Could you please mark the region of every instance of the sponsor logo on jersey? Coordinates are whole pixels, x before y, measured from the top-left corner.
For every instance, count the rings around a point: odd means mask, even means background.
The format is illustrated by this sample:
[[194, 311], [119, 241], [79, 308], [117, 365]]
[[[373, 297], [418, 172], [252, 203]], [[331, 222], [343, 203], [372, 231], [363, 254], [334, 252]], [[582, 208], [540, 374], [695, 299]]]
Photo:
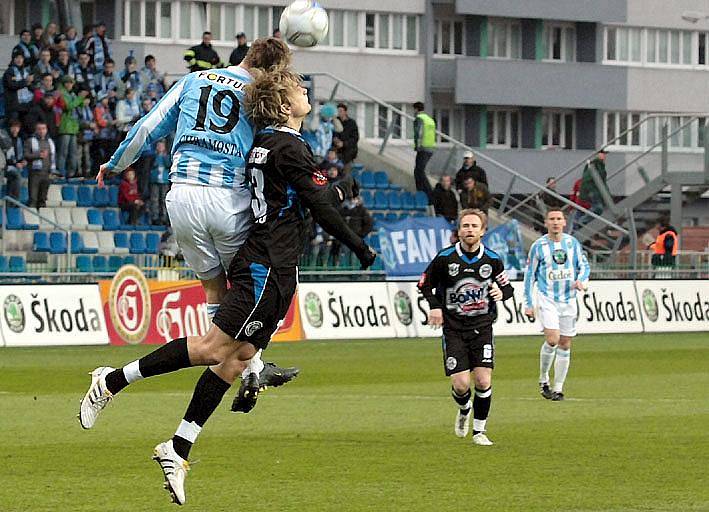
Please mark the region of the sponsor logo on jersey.
[[413, 319], [413, 312], [411, 300], [406, 292], [402, 291], [398, 291], [394, 296], [393, 302], [396, 315], [398, 319], [402, 324], [407, 326], [411, 324]]
[[492, 273], [492, 266], [489, 264], [482, 264], [479, 270], [479, 273], [481, 278], [486, 279], [490, 277]]
[[248, 324], [247, 325], [244, 331], [246, 336], [249, 337], [253, 335], [256, 332], [263, 327], [263, 323], [259, 321], [253, 321]]
[[318, 295], [313, 292], [308, 292], [305, 297], [304, 300], [305, 311], [306, 317], [310, 325], [317, 328], [322, 327], [323, 323], [323, 314], [322, 303]]
[[451, 356], [447, 358], [445, 363], [446, 367], [449, 371], [453, 370], [457, 366], [457, 362], [456, 358]]
[[8, 295], [4, 301], [3, 305], [4, 311], [4, 315], [6, 323], [11, 330], [16, 333], [21, 333], [25, 327], [25, 317], [23, 305], [19, 297], [15, 295]]
[[449, 263], [448, 266], [449, 275], [453, 277], [458, 275], [460, 267], [460, 264], [456, 263]]
[[642, 300], [643, 308], [648, 319], [653, 322], [657, 322], [659, 315], [659, 311], [658, 302], [656, 297], [652, 290], [649, 289], [645, 289], [642, 294]]
[[560, 265], [561, 265], [565, 264], [568, 258], [566, 251], [562, 249], [557, 249], [552, 252], [552, 257], [554, 261], [555, 262]]
[[473, 315], [483, 314], [487, 312], [488, 306], [487, 296], [488, 290], [488, 286], [474, 279], [466, 279], [458, 282], [456, 288], [447, 290], [447, 302], [449, 309], [458, 309], [462, 314]]
[[139, 344], [145, 337], [149, 327], [151, 315], [151, 298], [148, 283], [142, 271], [134, 265], [125, 265], [117, 272], [112, 281], [109, 293], [109, 307], [112, 323], [121, 338], [131, 344]]
[[247, 84], [243, 82], [232, 77], [226, 76], [212, 72], [207, 71], [203, 71], [198, 74], [198, 78], [202, 79], [206, 79], [213, 82], [230, 86], [237, 90], [244, 90]]
[[574, 278], [574, 271], [571, 269], [562, 269], [557, 271], [551, 270], [548, 272], [547, 277], [549, 281], [558, 281], [569, 280]]
[[270, 151], [270, 150], [265, 148], [259, 147], [255, 147], [250, 150], [249, 156], [249, 163], [258, 164], [262, 164], [266, 163], [267, 157]]
[[319, 186], [323, 186], [327, 184], [328, 182], [328, 178], [318, 170], [313, 170], [312, 175], [312, 180], [315, 184]]

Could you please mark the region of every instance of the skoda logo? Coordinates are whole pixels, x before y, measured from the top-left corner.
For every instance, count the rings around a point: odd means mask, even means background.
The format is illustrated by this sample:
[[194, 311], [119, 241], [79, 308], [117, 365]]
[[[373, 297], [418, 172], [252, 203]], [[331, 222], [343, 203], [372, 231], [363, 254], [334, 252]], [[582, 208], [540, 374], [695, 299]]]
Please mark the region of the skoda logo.
[[20, 333], [24, 330], [25, 324], [25, 317], [23, 305], [19, 297], [15, 295], [8, 295], [3, 304], [5, 321], [10, 330], [16, 333]]
[[411, 324], [413, 319], [411, 301], [407, 293], [403, 291], [398, 291], [394, 296], [394, 308], [397, 318], [403, 325], [407, 326]]
[[556, 249], [558, 250], [554, 250], [552, 255], [553, 259], [557, 264], [562, 265], [566, 263], [567, 259], [567, 254], [564, 250], [560, 249]]
[[658, 320], [659, 311], [657, 299], [653, 291], [649, 289], [645, 289], [642, 294], [642, 298], [643, 308], [645, 312], [646, 316], [650, 321], [655, 322]]
[[305, 296], [304, 301], [306, 317], [311, 326], [318, 328], [323, 325], [323, 313], [321, 300], [317, 294], [313, 292], [308, 292]]

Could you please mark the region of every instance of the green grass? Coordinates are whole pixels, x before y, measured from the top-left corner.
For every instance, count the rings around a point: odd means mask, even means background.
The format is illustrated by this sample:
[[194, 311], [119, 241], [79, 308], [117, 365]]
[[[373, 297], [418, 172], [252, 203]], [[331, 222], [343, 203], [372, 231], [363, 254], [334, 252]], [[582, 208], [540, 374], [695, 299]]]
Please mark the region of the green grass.
[[[566, 391], [570, 400], [554, 404], [537, 396], [538, 337], [498, 339], [493, 402], [488, 428], [495, 447], [482, 448], [453, 436], [455, 409], [443, 374], [438, 340], [319, 342], [276, 344], [267, 352], [270, 359], [302, 367], [302, 375], [291, 385], [265, 393], [249, 416], [228, 413], [232, 392], [207, 425], [191, 454], [198, 462], [187, 478], [187, 509], [205, 511], [454, 511], [465, 510], [494, 511], [690, 511], [709, 510], [709, 487], [706, 479], [709, 457], [709, 345], [706, 334], [582, 336], [575, 343]], [[90, 431], [82, 431], [75, 418], [79, 401], [90, 379], [86, 373], [98, 364], [120, 365], [148, 352], [148, 347], [0, 349], [0, 511], [172, 511], [158, 467], [150, 458], [154, 444], [171, 436], [184, 411], [200, 369], [192, 369], [138, 383], [120, 395]]]

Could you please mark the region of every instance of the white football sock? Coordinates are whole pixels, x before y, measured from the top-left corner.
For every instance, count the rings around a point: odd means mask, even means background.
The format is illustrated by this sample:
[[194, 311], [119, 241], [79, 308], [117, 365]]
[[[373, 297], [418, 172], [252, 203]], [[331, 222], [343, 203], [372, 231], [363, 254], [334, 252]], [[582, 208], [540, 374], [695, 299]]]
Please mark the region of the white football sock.
[[567, 374], [570, 363], [570, 349], [566, 350], [557, 347], [556, 354], [556, 358], [554, 368], [554, 378], [553, 391], [558, 393], [562, 392], [563, 387]]
[[264, 363], [261, 359], [262, 350], [260, 349], [248, 362], [247, 368], [242, 372], [242, 378], [245, 379], [253, 372], [259, 376], [264, 367]]
[[193, 421], [192, 422], [188, 422], [183, 419], [177, 429], [175, 435], [180, 437], [194, 444], [196, 440], [202, 429], [198, 424]]
[[137, 360], [130, 363], [123, 367], [123, 372], [127, 382], [130, 384], [136, 381], [141, 380], [144, 378], [141, 373], [139, 367], [139, 361]]
[[539, 383], [549, 383], [549, 372], [557, 350], [556, 346], [550, 346], [545, 340], [541, 347], [540, 354], [540, 374]]
[[473, 430], [476, 432], [485, 432], [486, 430], [486, 424], [487, 420], [473, 419]]
[[208, 303], [207, 306], [207, 315], [210, 322], [213, 320], [219, 308], [220, 304], [218, 303], [214, 304], [212, 303]]

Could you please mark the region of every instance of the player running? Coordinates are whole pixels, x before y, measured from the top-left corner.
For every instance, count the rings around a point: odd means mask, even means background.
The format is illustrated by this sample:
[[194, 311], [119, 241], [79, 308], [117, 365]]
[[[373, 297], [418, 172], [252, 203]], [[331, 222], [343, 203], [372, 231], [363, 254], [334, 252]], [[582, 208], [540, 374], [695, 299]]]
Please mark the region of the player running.
[[[535, 305], [539, 315], [545, 338], [540, 353], [540, 375], [539, 380], [540, 392], [543, 397], [555, 401], [564, 400], [563, 387], [570, 363], [571, 341], [576, 334], [576, 323], [577, 313], [576, 292], [587, 289], [590, 272], [590, 267], [578, 240], [564, 232], [566, 221], [563, 211], [551, 208], [546, 214], [545, 223], [548, 233], [535, 241], [530, 248], [527, 267], [524, 280], [525, 315], [531, 319], [535, 319]], [[549, 385], [549, 372], [554, 362], [554, 378], [553, 389]], [[537, 286], [537, 294], [532, 294], [535, 282]]]
[[[238, 249], [243, 243], [252, 224], [250, 187], [245, 178], [245, 157], [253, 142], [253, 126], [243, 108], [244, 89], [252, 80], [251, 70], [289, 65], [291, 57], [290, 48], [277, 38], [256, 39], [240, 66], [190, 73], [178, 81], [152, 110], [136, 124], [108, 162], [102, 165], [98, 176], [99, 186], [103, 186], [103, 175], [108, 172], [121, 172], [138, 159], [143, 150], [169, 134], [176, 131], [172, 149], [171, 188], [166, 197], [166, 206], [177, 241], [186, 261], [201, 282], [206, 294], [208, 315], [211, 321], [226, 292], [226, 271]], [[240, 373], [243, 380], [252, 372], [264, 372], [260, 379], [263, 386], [280, 386], [299, 374], [296, 368], [280, 368], [271, 363], [262, 363], [259, 351], [249, 363], [237, 361], [226, 363], [215, 371], [230, 385]], [[90, 418], [82, 419], [82, 427], [89, 428], [93, 425]], [[241, 396], [246, 392], [242, 379]], [[98, 368], [94, 378], [101, 377]], [[241, 412], [249, 412], [244, 406]]]
[[[442, 250], [431, 262], [419, 281], [418, 288], [429, 303], [428, 324], [435, 328], [443, 326], [442, 342], [445, 374], [451, 377], [452, 395], [459, 408], [456, 418], [454, 432], [460, 438], [468, 435], [471, 407], [473, 411], [473, 444], [487, 446], [493, 444], [486, 435], [486, 424], [491, 404], [492, 389], [491, 384], [494, 361], [494, 342], [492, 325], [495, 314], [495, 302], [509, 299], [513, 294], [513, 289], [505, 272], [502, 260], [495, 252], [483, 246], [481, 239], [487, 227], [487, 215], [479, 209], [463, 209], [458, 216], [458, 242], [453, 246]], [[474, 376], [475, 396], [471, 404], [470, 373]]]
[[[364, 270], [372, 265], [376, 255], [346, 224], [335, 205], [357, 193], [352, 178], [339, 181], [335, 187], [328, 186], [327, 178], [318, 171], [310, 150], [299, 134], [303, 119], [310, 111], [306, 90], [301, 87], [299, 76], [289, 70], [279, 69], [269, 73], [261, 73], [247, 86], [246, 111], [259, 129], [248, 157], [247, 175], [252, 185], [251, 207], [256, 220], [246, 241], [230, 264], [228, 278], [231, 286], [216, 314], [211, 328], [206, 335], [176, 339], [121, 369], [113, 370], [93, 384], [88, 393], [96, 397], [91, 413], [94, 418], [117, 393], [136, 380], [172, 372], [189, 366], [222, 364], [250, 360], [259, 349], [265, 349], [287, 311], [297, 286], [297, 263], [305, 244], [306, 230], [302, 208], [309, 208], [316, 222], [351, 249], [358, 257]], [[156, 445], [154, 457], [162, 469], [168, 489], [176, 503], [185, 504], [184, 480], [189, 467], [187, 460], [192, 445], [230, 385], [210, 368], [202, 375], [178, 432], [172, 439]], [[255, 402], [259, 385], [259, 375], [253, 371], [245, 380]]]

